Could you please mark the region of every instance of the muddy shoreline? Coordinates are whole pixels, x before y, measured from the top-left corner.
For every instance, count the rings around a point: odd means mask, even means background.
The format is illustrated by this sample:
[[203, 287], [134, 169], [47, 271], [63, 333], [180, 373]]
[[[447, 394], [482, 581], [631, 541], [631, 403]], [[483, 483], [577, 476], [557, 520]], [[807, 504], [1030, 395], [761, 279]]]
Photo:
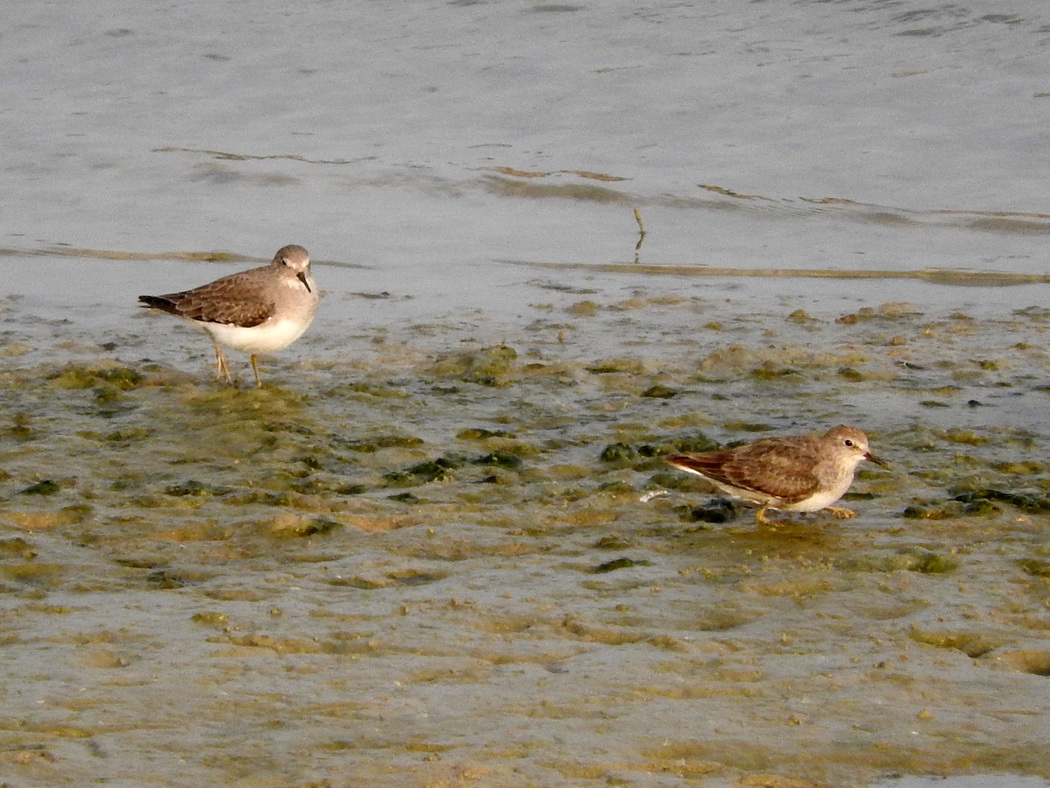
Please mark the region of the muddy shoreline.
[[[315, 334], [293, 353], [266, 361], [264, 390], [222, 388], [210, 380], [205, 339], [137, 316], [121, 341], [104, 346], [74, 326], [48, 340], [14, 301], [7, 309], [7, 357], [0, 380], [4, 419], [0, 565], [7, 677], [0, 768], [17, 785], [75, 785], [119, 779], [137, 784], [336, 785], [598, 785], [863, 785], [885, 775], [997, 773], [1050, 776], [1041, 736], [1050, 663], [1050, 578], [1046, 309], [1019, 307], [992, 319], [892, 302], [820, 316], [787, 303], [751, 313], [737, 303], [684, 296], [656, 281], [623, 296], [533, 285], [516, 329], [484, 312], [380, 328], [356, 325], [351, 359], [333, 334]], [[659, 461], [671, 449], [823, 428], [841, 422], [859, 423], [894, 470], [864, 469], [846, 500], [860, 515], [852, 521], [797, 515], [777, 528], [760, 527], [745, 507], [712, 507], [712, 492]]]

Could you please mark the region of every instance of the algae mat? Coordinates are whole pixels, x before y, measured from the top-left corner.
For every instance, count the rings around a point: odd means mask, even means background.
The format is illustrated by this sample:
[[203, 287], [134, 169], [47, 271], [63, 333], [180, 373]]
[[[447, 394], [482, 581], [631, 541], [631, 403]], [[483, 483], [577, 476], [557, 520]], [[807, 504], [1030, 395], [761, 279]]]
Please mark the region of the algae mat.
[[[895, 303], [820, 313], [786, 304], [688, 296], [659, 281], [616, 296], [542, 279], [531, 284], [532, 302], [513, 318], [482, 312], [336, 332], [316, 328], [293, 352], [268, 361], [263, 390], [222, 388], [209, 379], [207, 341], [141, 316], [115, 339], [38, 319], [16, 301], [6, 304], [0, 380], [0, 639], [5, 659], [0, 738], [0, 776], [12, 785], [122, 784], [275, 786], [860, 785], [889, 774], [1049, 773], [1050, 589], [1047, 310], [1033, 307], [970, 313]], [[798, 515], [772, 529], [756, 526], [751, 510], [719, 500], [701, 483], [663, 466], [663, 453], [858, 423], [894, 469], [863, 469], [847, 500], [856, 520]]]

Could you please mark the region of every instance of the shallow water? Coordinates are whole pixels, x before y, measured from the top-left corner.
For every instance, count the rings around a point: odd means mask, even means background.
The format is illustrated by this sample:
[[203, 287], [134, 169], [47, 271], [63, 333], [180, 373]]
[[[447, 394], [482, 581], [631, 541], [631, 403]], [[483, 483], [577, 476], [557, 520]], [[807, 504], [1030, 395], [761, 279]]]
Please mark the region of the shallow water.
[[[1043, 175], [1046, 13], [1020, 1], [985, 8], [901, 3], [514, 4], [503, 2], [408, 3], [394, 9], [372, 4], [130, 7], [114, 3], [19, 8], [2, 52], [6, 159], [0, 270], [0, 636], [5, 658], [0, 779], [13, 785], [778, 785], [922, 785], [921, 777], [1000, 776], [1010, 788], [1050, 777], [1045, 747], [1049, 645], [1047, 288]], [[709, 489], [660, 463], [666, 450], [821, 429], [844, 421], [862, 426], [894, 469], [865, 468], [847, 500], [857, 519], [798, 516], [779, 528], [759, 528], [748, 509], [715, 506]], [[307, 336], [262, 365], [265, 389], [226, 390], [212, 382], [207, 338], [134, 306], [137, 294], [189, 287], [261, 260], [291, 241], [311, 249], [325, 298]], [[231, 368], [249, 381], [247, 360], [231, 356]]]
[[[1047, 358], [1042, 346], [1050, 315], [1039, 307], [976, 316], [894, 303], [811, 312], [749, 294], [746, 283], [707, 297], [655, 281], [629, 288], [582, 282], [570, 273], [518, 286], [514, 318], [482, 309], [371, 327], [335, 318], [262, 367], [266, 389], [229, 390], [210, 381], [210, 346], [203, 336], [147, 314], [133, 316], [111, 347], [72, 325], [50, 340], [46, 321], [14, 300], [4, 318], [19, 354], [9, 360], [0, 391], [6, 420], [3, 559], [7, 767], [24, 784], [81, 784], [85, 770], [99, 780], [164, 774], [164, 784], [406, 784], [567, 785], [620, 779], [633, 784], [713, 784], [773, 776], [849, 786], [889, 774], [1050, 773], [1041, 745], [1047, 671]], [[863, 471], [848, 502], [860, 515], [849, 521], [797, 515], [794, 524], [762, 529], [743, 508], [718, 525], [696, 520], [712, 495], [701, 484], [663, 467], [658, 454], [678, 446], [746, 439], [844, 422], [862, 423], [894, 468]], [[601, 458], [616, 443], [619, 460]]]

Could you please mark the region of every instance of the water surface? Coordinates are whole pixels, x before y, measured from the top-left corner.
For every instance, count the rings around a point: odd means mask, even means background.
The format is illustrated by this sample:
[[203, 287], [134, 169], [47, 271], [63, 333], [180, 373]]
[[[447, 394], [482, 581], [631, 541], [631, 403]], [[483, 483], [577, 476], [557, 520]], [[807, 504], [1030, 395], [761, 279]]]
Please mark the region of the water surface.
[[[1020, 788], [1050, 778], [1047, 758], [1047, 387], [1044, 169], [1048, 14], [1029, 2], [977, 5], [856, 2], [542, 4], [502, 2], [170, 5], [154, 9], [102, 3], [9, 10], [0, 116], [5, 142], [0, 320], [0, 639], [6, 656], [0, 778], [14, 785], [823, 785], [918, 785], [940, 775]], [[845, 522], [812, 515], [769, 530], [659, 461], [666, 450], [821, 429], [844, 421], [862, 426], [894, 470], [865, 469], [847, 502], [860, 516]], [[225, 389], [212, 382], [206, 337], [134, 306], [137, 294], [178, 290], [266, 260], [286, 242], [309, 247], [325, 297], [310, 333], [262, 366], [266, 389]], [[249, 381], [245, 358], [230, 365]]]

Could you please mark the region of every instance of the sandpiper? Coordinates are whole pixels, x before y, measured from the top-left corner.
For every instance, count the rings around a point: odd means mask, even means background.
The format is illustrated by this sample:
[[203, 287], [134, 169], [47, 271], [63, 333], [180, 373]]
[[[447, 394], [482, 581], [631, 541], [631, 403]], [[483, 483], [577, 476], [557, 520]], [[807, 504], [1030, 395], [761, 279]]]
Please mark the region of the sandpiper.
[[233, 384], [220, 344], [249, 354], [257, 386], [261, 386], [256, 356], [283, 349], [301, 336], [313, 320], [319, 297], [310, 269], [310, 259], [306, 249], [297, 244], [280, 248], [269, 265], [229, 275], [193, 289], [159, 296], [141, 295], [138, 300], [143, 304], [183, 318], [208, 332], [212, 340], [216, 356], [218, 378]]
[[837, 517], [846, 518], [855, 516], [855, 512], [847, 508], [830, 506], [844, 495], [852, 483], [857, 466], [865, 459], [888, 468], [887, 463], [869, 452], [868, 439], [864, 432], [853, 426], [840, 425], [822, 434], [770, 438], [714, 452], [701, 454], [676, 454], [665, 457], [665, 461], [677, 468], [701, 476], [730, 495], [761, 505], [755, 517], [760, 523], [771, 524], [765, 513], [770, 508], [788, 511], [809, 512], [825, 509]]

